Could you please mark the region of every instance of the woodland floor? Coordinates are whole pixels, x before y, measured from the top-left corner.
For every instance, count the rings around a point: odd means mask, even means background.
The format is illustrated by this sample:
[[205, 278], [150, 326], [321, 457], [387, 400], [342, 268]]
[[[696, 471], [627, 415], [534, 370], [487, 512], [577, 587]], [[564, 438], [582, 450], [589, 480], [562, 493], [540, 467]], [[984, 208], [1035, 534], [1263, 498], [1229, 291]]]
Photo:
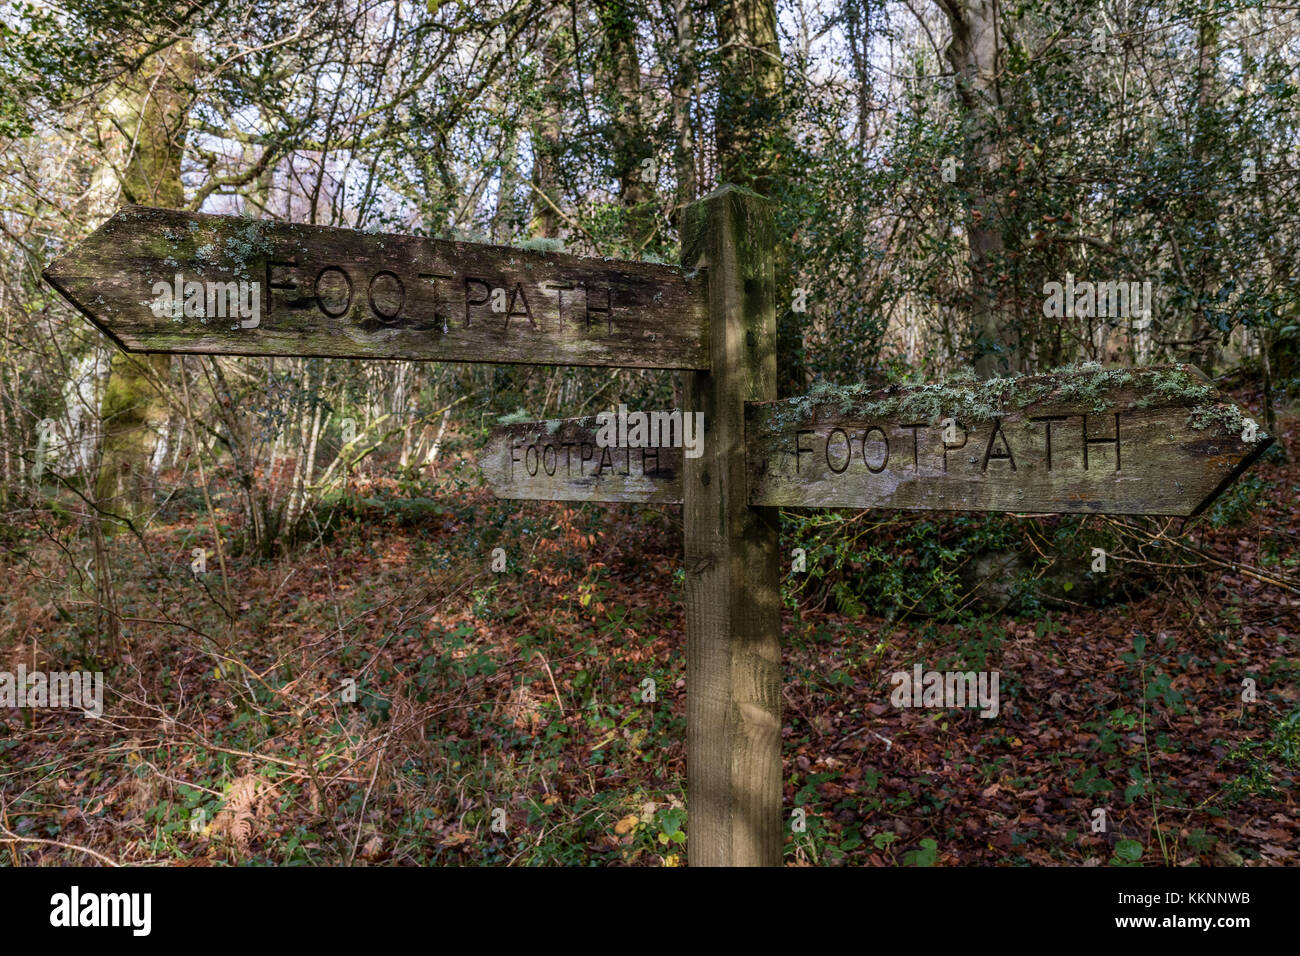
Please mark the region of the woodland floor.
[[[680, 518], [675, 509], [498, 502], [473, 484], [469, 468], [418, 487], [380, 480], [353, 488], [356, 496], [322, 509], [310, 538], [273, 560], [227, 554], [226, 586], [215, 555], [202, 576], [190, 574], [191, 549], [213, 542], [200, 490], [176, 495], [143, 539], [119, 535], [112, 543], [113, 584], [123, 639], [108, 647], [96, 590], [85, 575], [89, 539], [69, 500], [24, 511], [5, 532], [0, 560], [0, 669], [103, 670], [107, 686], [102, 720], [63, 710], [0, 709], [0, 862], [15, 865], [95, 862], [178, 864], [685, 864], [685, 701]], [[787, 863], [823, 865], [1295, 865], [1300, 848], [1296, 782], [1300, 759], [1300, 593], [1238, 570], [1200, 563], [1166, 572], [1143, 598], [1107, 607], [889, 620], [864, 614], [788, 607], [784, 615], [784, 777]], [[1210, 516], [1184, 532], [1204, 554], [1296, 582], [1300, 465], [1270, 458]], [[928, 669], [998, 669], [1002, 711], [987, 721], [972, 711], [892, 707], [890, 673]], [[234, 498], [221, 488], [217, 519], [232, 522]], [[507, 571], [488, 570], [494, 547], [506, 549]], [[1106, 831], [1092, 832], [1093, 809], [1106, 809]], [[1243, 679], [1256, 681], [1257, 701], [1242, 701]], [[1295, 457], [1294, 420], [1287, 420], [1283, 439]], [[355, 679], [357, 702], [344, 702], [341, 686]], [[802, 833], [790, 826], [795, 808], [805, 811]]]

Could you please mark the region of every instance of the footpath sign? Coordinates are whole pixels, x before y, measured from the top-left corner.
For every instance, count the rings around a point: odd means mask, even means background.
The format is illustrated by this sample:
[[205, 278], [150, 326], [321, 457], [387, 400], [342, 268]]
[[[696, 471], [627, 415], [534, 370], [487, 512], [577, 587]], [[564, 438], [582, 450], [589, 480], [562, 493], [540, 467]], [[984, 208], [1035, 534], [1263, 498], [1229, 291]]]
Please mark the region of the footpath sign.
[[779, 507], [832, 507], [1170, 515], [1199, 514], [1273, 441], [1188, 365], [1105, 370], [1092, 366], [1015, 379], [923, 385], [882, 390], [815, 388], [809, 395], [777, 401], [772, 216], [767, 199], [727, 185], [684, 210], [681, 268], [128, 206], [43, 274], [85, 316], [129, 352], [310, 356], [683, 369], [685, 408], [500, 426], [486, 448], [481, 466], [492, 489], [504, 498], [677, 503], [683, 504], [687, 665], [689, 858], [692, 865], [779, 865], [782, 857]]
[[[681, 504], [682, 500], [681, 475], [684, 448], [669, 441], [633, 445], [625, 439], [623, 444], [602, 445], [599, 422], [594, 417], [505, 425], [496, 427], [480, 459], [480, 467], [489, 486], [498, 497], [510, 499], [585, 501], [615, 501]], [[656, 440], [661, 432], [672, 436], [674, 422], [680, 427], [681, 411], [660, 414], [668, 421], [662, 427], [656, 422]]]
[[[746, 445], [749, 504], [757, 506], [1190, 516], [1201, 513], [1270, 443], [1234, 403], [1222, 401], [1197, 369], [1182, 364], [1132, 369], [1078, 368], [1012, 379], [879, 389], [822, 389], [809, 396], [746, 406]], [[498, 426], [479, 461], [492, 491], [503, 498], [681, 503], [682, 449], [658, 440], [676, 425], [681, 412], [647, 414], [673, 419], [652, 433], [653, 448], [624, 441], [602, 446], [597, 417]]]
[[671, 266], [590, 258], [497, 246], [128, 206], [45, 270], [44, 277], [85, 316], [127, 351], [243, 355], [270, 355], [687, 369], [707, 367], [705, 287], [701, 279]]
[[750, 502], [755, 505], [1049, 513], [1088, 513], [1190, 516], [1201, 513], [1270, 443], [1236, 405], [1220, 399], [1210, 383], [1194, 367], [1173, 365], [1134, 369], [1077, 368], [1039, 376], [876, 391], [845, 389], [834, 393], [751, 406], [749, 425]]

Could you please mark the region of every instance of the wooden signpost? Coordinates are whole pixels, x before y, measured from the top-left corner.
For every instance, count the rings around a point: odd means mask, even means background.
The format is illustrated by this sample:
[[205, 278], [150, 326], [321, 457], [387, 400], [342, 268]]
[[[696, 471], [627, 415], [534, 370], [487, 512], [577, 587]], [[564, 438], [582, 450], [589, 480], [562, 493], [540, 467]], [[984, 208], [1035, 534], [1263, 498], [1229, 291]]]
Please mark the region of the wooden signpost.
[[[824, 389], [809, 396], [746, 406], [746, 449], [749, 503], [756, 506], [1195, 516], [1213, 502], [1271, 443], [1234, 404], [1222, 400], [1195, 367], [1172, 365], [1132, 369], [1077, 368], [1023, 378], [882, 389]], [[679, 448], [599, 447], [596, 418], [498, 426], [480, 462], [490, 487], [504, 498], [681, 503], [681, 456]]]
[[703, 280], [671, 266], [578, 257], [559, 253], [128, 206], [45, 270], [44, 277], [87, 317], [126, 351], [243, 355], [305, 356], [684, 369], [707, 368], [707, 310]]
[[512, 499], [591, 501], [616, 501], [681, 504], [682, 448], [669, 446], [601, 447], [597, 422], [594, 417], [497, 426], [479, 461], [486, 482], [498, 497]]
[[807, 396], [777, 401], [772, 217], [768, 201], [737, 187], [723, 187], [684, 210], [682, 268], [576, 257], [518, 249], [129, 207], [44, 272], [45, 278], [119, 345], [134, 352], [350, 357], [502, 363], [594, 365], [686, 370], [684, 413], [703, 413], [702, 442], [693, 451], [671, 442], [612, 440], [595, 417], [500, 426], [485, 451], [482, 468], [490, 487], [505, 498], [683, 503], [686, 576], [689, 856], [692, 865], [780, 865], [782, 855], [779, 507], [832, 507], [1178, 515], [1198, 515], [1273, 441], [1189, 366], [1105, 370], [1093, 366], [1022, 378], [870, 390], [817, 388]]
[[757, 505], [1049, 513], [1088, 513], [1190, 516], [1198, 514], [1271, 443], [1232, 403], [1221, 400], [1201, 373], [1190, 366], [1159, 366], [1140, 369], [1076, 368], [1039, 376], [872, 391], [854, 389], [828, 390], [818, 395], [749, 407], [750, 503]]

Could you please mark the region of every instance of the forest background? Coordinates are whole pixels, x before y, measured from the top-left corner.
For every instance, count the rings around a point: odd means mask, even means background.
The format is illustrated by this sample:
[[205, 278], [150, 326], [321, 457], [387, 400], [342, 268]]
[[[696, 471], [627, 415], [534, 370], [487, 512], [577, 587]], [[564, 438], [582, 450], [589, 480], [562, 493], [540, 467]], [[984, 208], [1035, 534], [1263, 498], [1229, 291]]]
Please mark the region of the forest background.
[[[677, 0], [428, 0], [66, 0], [0, 6], [0, 667], [104, 670], [110, 690], [103, 721], [11, 709], [0, 720], [0, 856], [22, 861], [680, 863], [686, 832], [678, 509], [496, 502], [482, 489], [474, 459], [496, 422], [584, 415], [614, 406], [673, 408], [681, 393], [674, 373], [494, 365], [125, 355], [41, 282], [40, 271], [126, 203], [675, 263], [681, 208], [727, 181], [775, 200], [780, 390], [1013, 375], [1075, 364], [1195, 363], [1279, 439], [1264, 461], [1198, 522], [836, 512], [784, 513], [782, 550], [805, 549], [808, 571], [786, 579], [786, 797], [807, 823], [787, 836], [792, 863], [1293, 862], [1300, 713], [1296, 701], [1296, 474], [1289, 461], [1300, 335], [1297, 283], [1300, 7], [1260, 2]], [[918, 662], [1000, 670], [1011, 705], [992, 731], [966, 713], [917, 714], [888, 707], [888, 674]], [[1048, 282], [1150, 282], [1150, 315], [1045, 315]], [[1093, 547], [1114, 556], [1107, 573], [1090, 570]]]

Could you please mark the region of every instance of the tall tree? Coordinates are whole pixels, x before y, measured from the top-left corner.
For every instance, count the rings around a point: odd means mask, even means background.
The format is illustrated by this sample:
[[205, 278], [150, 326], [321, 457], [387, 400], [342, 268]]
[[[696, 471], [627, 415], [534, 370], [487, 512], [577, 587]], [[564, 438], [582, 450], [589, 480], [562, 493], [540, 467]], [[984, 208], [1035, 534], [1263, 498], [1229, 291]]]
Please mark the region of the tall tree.
[[560, 211], [563, 200], [560, 187], [559, 168], [563, 122], [563, 107], [570, 71], [565, 49], [564, 7], [557, 3], [550, 7], [542, 40], [540, 88], [537, 93], [530, 139], [533, 157], [532, 174], [532, 199], [533, 219], [530, 230], [533, 235], [544, 238], [560, 238]]
[[603, 38], [600, 66], [601, 89], [604, 93], [614, 177], [618, 183], [619, 197], [625, 218], [624, 237], [630, 251], [634, 253], [644, 247], [652, 238], [656, 228], [653, 183], [647, 181], [648, 164], [642, 162], [653, 158], [653, 149], [647, 133], [642, 102], [641, 66], [637, 46], [638, 34], [637, 9], [632, 0], [598, 0], [597, 7]]
[[999, 114], [1005, 109], [1000, 80], [1005, 61], [1005, 45], [1000, 42], [1000, 8], [997, 0], [937, 0], [949, 23], [952, 37], [945, 53], [955, 73], [956, 91], [962, 117], [963, 165], [970, 184], [966, 208], [970, 295], [972, 358], [976, 375], [982, 379], [1021, 369], [1020, 339], [1012, 315], [1000, 293], [998, 275], [1005, 265], [1006, 237], [997, 181], [1004, 162], [1003, 143], [999, 133]]
[[1211, 375], [1217, 357], [1216, 332], [1207, 315], [1222, 285], [1221, 246], [1210, 238], [1218, 232], [1219, 205], [1221, 189], [1215, 180], [1219, 174], [1212, 151], [1222, 137], [1220, 127], [1224, 120], [1220, 109], [1217, 59], [1221, 22], [1209, 3], [1202, 8], [1196, 30], [1195, 101], [1190, 110], [1193, 128], [1190, 155], [1193, 173], [1199, 183], [1189, 211], [1194, 269], [1189, 277], [1195, 283], [1196, 305], [1191, 311], [1190, 320], [1191, 361]]
[[695, 87], [698, 74], [696, 54], [696, 30], [692, 0], [673, 0], [675, 57], [671, 91], [674, 138], [674, 161], [676, 180], [676, 205], [679, 210], [698, 198], [699, 190], [696, 162], [696, 143], [693, 108]]
[[[119, 81], [106, 115], [107, 138], [118, 138], [122, 160], [118, 170], [123, 200], [130, 203], [179, 208], [185, 205], [181, 171], [194, 66], [191, 42], [183, 39], [145, 55], [143, 49], [138, 63]], [[166, 355], [136, 356], [114, 349], [109, 378], [101, 403], [101, 455], [96, 490], [100, 507], [111, 517], [105, 524], [105, 531], [121, 530], [121, 519], [132, 522], [148, 513], [151, 503], [155, 452], [167, 426], [169, 407], [162, 390], [171, 379], [172, 357]]]
[[[717, 103], [714, 124], [719, 182], [742, 186], [786, 205], [782, 220], [799, 212], [789, 208], [785, 174], [791, 151], [784, 98], [785, 69], [778, 36], [774, 0], [710, 0], [719, 50], [716, 81]], [[794, 281], [790, 251], [783, 241], [775, 252], [775, 269], [777, 316], [778, 391], [784, 395], [804, 390], [806, 374], [803, 362], [804, 336], [808, 313], [792, 310]]]
[[711, 0], [720, 52], [718, 71], [715, 133], [720, 181], [746, 187], [768, 197], [775, 196], [784, 130], [782, 103], [784, 69], [778, 38], [774, 0]]

